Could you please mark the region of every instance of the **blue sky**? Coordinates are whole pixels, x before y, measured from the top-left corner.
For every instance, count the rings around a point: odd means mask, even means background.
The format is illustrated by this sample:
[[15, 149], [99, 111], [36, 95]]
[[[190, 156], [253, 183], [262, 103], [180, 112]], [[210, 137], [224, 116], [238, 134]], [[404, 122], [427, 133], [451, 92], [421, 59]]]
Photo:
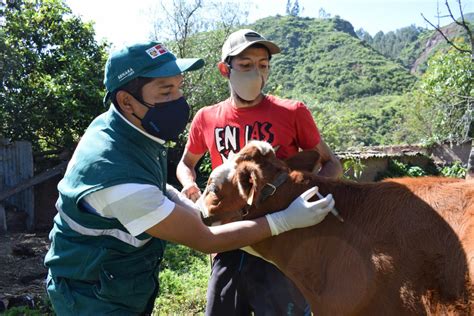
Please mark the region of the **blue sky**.
[[[430, 27], [421, 17], [421, 13], [431, 21], [436, 22], [438, 4], [441, 15], [445, 15], [447, 11], [443, 0], [299, 0], [299, 4], [302, 9], [301, 16], [318, 17], [320, 7], [333, 16], [338, 15], [352, 24], [356, 30], [362, 28], [372, 35], [379, 31], [387, 32], [413, 24], [424, 27]], [[157, 6], [158, 0], [66, 0], [75, 15], [80, 15], [86, 21], [93, 21], [98, 39], [104, 38], [116, 45], [148, 38], [152, 28], [151, 20], [152, 14]], [[250, 23], [257, 19], [278, 14], [284, 15], [287, 1], [283, 0], [260, 0], [256, 1], [248, 1], [250, 10], [248, 19]], [[464, 13], [474, 12], [474, 0], [462, 0]], [[453, 0], [449, 0], [453, 12], [457, 17], [459, 13], [457, 2]], [[449, 23], [450, 19], [442, 19], [439, 23], [443, 25]], [[236, 5], [242, 2], [235, 0]]]

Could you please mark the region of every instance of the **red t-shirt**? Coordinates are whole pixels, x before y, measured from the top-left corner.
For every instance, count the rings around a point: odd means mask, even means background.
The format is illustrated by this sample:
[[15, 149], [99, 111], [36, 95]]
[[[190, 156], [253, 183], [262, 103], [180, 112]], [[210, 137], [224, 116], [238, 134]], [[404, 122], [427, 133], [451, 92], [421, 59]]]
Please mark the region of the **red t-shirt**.
[[249, 140], [260, 140], [268, 142], [273, 146], [280, 146], [276, 153], [277, 157], [284, 159], [293, 155], [300, 149], [313, 149], [320, 141], [320, 134], [310, 112], [305, 105], [301, 102], [278, 98], [267, 94], [262, 102], [255, 106], [247, 108], [233, 108], [231, 98], [215, 105], [204, 107], [198, 111], [192, 122], [187, 145], [188, 150], [192, 153], [199, 155], [209, 150], [213, 169], [222, 164], [224, 160], [228, 158], [229, 152], [237, 153]]

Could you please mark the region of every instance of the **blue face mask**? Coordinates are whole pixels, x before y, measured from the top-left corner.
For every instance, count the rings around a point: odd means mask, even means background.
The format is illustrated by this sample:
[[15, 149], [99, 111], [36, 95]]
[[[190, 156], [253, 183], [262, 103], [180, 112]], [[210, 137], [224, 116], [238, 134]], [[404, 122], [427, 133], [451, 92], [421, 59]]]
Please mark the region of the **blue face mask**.
[[184, 130], [188, 121], [190, 113], [190, 108], [185, 98], [181, 97], [175, 100], [167, 102], [151, 104], [145, 102], [139, 99], [141, 98], [136, 98], [140, 103], [149, 109], [143, 118], [140, 118], [133, 113], [134, 116], [141, 120], [142, 125], [147, 133], [166, 141], [176, 141], [178, 137]]

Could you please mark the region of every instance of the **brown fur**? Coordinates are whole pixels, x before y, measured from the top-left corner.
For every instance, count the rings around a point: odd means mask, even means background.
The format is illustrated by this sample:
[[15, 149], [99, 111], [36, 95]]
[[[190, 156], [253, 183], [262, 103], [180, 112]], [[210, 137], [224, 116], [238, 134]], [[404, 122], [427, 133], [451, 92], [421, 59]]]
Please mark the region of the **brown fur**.
[[[313, 313], [319, 315], [474, 315], [474, 288], [472, 283], [474, 259], [474, 181], [470, 181], [432, 177], [395, 179], [377, 183], [361, 183], [323, 178], [304, 171], [290, 170], [285, 163], [276, 159], [273, 153], [264, 156], [254, 147], [248, 146], [243, 149], [243, 154], [237, 161], [237, 170], [234, 179], [221, 188], [219, 196], [215, 197], [211, 214], [237, 210], [245, 205], [246, 196], [240, 196], [237, 189], [237, 181], [241, 183], [247, 193], [251, 189], [250, 174], [257, 175], [257, 197], [262, 187], [280, 172], [289, 172], [290, 179], [277, 190], [275, 194], [260, 205], [252, 207], [247, 218], [256, 218], [266, 213], [284, 209], [297, 196], [316, 184], [323, 195], [332, 193], [336, 202], [336, 207], [345, 222], [341, 223], [331, 214], [321, 223], [315, 226], [291, 231], [253, 245], [254, 249], [265, 258], [275, 263], [298, 287], [311, 305]], [[290, 163], [293, 169], [298, 169], [298, 158], [293, 158]]]

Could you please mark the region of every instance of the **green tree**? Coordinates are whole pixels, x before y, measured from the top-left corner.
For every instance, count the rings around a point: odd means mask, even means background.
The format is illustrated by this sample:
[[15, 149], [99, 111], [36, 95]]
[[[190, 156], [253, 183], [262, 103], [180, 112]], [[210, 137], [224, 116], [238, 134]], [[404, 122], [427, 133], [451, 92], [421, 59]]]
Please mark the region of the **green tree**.
[[366, 31], [362, 28], [359, 28], [356, 32], [356, 34], [360, 40], [364, 41], [370, 45], [371, 43], [372, 45], [373, 40], [372, 36]]
[[72, 15], [70, 10], [61, 0], [9, 1], [5, 12], [6, 21], [0, 45], [4, 49], [0, 59], [2, 65], [0, 99], [2, 106], [1, 134], [13, 140], [30, 140], [36, 150], [51, 150], [60, 151], [73, 147], [93, 117], [105, 110], [102, 101], [104, 88], [102, 83], [106, 44], [95, 43], [93, 24], [82, 22], [80, 18]]
[[291, 10], [291, 15], [294, 16], [299, 16], [300, 12], [300, 9], [298, 1], [299, 0], [295, 0], [295, 1]]
[[[410, 116], [412, 130], [423, 138], [429, 141], [439, 142], [444, 141], [464, 141], [468, 137], [472, 137], [474, 101], [474, 65], [469, 54], [452, 48], [446, 52], [438, 52], [428, 63], [428, 68], [415, 91], [417, 101]], [[458, 42], [458, 47], [466, 47]]]
[[[365, 41], [369, 44], [376, 50], [385, 56], [395, 61], [401, 62], [405, 67], [409, 68], [414, 60], [419, 55], [415, 52], [418, 47], [420, 38], [428, 30], [412, 25], [411, 26], [400, 28], [395, 31], [391, 31], [385, 34], [381, 31], [377, 32], [373, 39], [368, 33], [361, 29], [356, 32], [359, 38]], [[405, 55], [410, 54], [409, 57]]]
[[299, 16], [300, 12], [300, 8], [299, 5], [298, 0], [295, 0], [293, 4], [292, 1], [288, 0], [286, 6], [286, 14], [288, 15], [295, 16]]

